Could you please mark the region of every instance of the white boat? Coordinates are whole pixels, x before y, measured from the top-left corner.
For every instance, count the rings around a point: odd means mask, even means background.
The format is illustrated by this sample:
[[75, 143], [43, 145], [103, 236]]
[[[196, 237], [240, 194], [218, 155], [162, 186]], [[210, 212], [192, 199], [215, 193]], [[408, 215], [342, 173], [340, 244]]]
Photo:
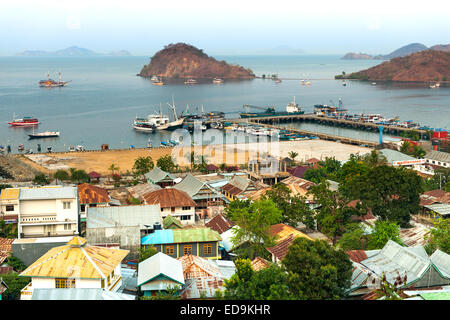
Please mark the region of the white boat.
[[301, 112], [301, 108], [295, 101], [295, 95], [294, 98], [292, 102], [288, 103], [288, 105], [286, 107], [286, 111], [289, 113], [297, 113]]
[[190, 78], [188, 79], [183, 83], [186, 84], [197, 84], [197, 81], [194, 79]]
[[222, 84], [224, 83], [223, 79], [218, 78], [214, 78], [212, 82], [214, 83], [212, 84]]
[[60, 132], [52, 132], [48, 131], [46, 132], [45, 132], [29, 134], [30, 139], [43, 138], [58, 137], [60, 136]]
[[170, 108], [172, 109], [174, 121], [168, 123], [168, 128], [166, 129], [173, 130], [179, 128], [181, 128], [184, 122], [185, 118], [179, 118], [176, 112], [176, 108], [174, 103], [174, 99], [172, 96], [172, 104], [167, 103]]

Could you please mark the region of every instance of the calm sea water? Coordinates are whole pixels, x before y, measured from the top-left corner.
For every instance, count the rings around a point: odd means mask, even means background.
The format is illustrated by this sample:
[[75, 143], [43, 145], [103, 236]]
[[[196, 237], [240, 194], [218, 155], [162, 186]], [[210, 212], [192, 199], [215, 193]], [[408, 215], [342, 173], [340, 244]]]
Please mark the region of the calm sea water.
[[[99, 149], [104, 142], [112, 148], [145, 147], [150, 137], [155, 147], [162, 140], [169, 140], [171, 133], [167, 132], [148, 134], [136, 132], [130, 127], [134, 118], [158, 111], [162, 102], [164, 113], [169, 114], [166, 103], [171, 101], [173, 96], [179, 113], [185, 110], [187, 103], [192, 113], [204, 106], [205, 111], [224, 111], [230, 118], [238, 116], [243, 104], [264, 106], [273, 105], [280, 110], [285, 110], [286, 104], [296, 97], [296, 101], [307, 112], [312, 112], [314, 104], [328, 104], [342, 97], [345, 107], [352, 113], [380, 113], [387, 117], [399, 116], [404, 120], [412, 120], [421, 124], [441, 128], [449, 128], [450, 100], [450, 87], [442, 86], [438, 89], [430, 89], [423, 85], [410, 85], [402, 84], [373, 86], [369, 83], [349, 81], [345, 88], [340, 81], [333, 80], [334, 75], [366, 69], [381, 62], [377, 61], [340, 60], [338, 56], [231, 56], [215, 58], [250, 68], [257, 74], [277, 74], [282, 78], [313, 79], [310, 86], [300, 86], [300, 80], [285, 80], [278, 85], [274, 81], [258, 79], [238, 82], [226, 82], [222, 85], [202, 84], [191, 86], [180, 85], [152, 86], [151, 81], [136, 76], [144, 64], [149, 63], [149, 57], [60, 57], [56, 58], [0, 57], [0, 145], [11, 145], [13, 152], [17, 152], [17, 146], [22, 143], [36, 152], [38, 142], [44, 150], [47, 146], [52, 146], [54, 151], [66, 151], [70, 145], [82, 145], [88, 149]], [[12, 128], [6, 123], [13, 118], [14, 112], [17, 117], [28, 116], [38, 117], [41, 122], [36, 131], [61, 131], [61, 137], [52, 139], [29, 140], [27, 135], [34, 130], [30, 128]], [[376, 133], [365, 132], [310, 124], [295, 124], [308, 130], [347, 135], [375, 141], [379, 138]], [[57, 73], [60, 69], [64, 80], [72, 80], [67, 87], [48, 89], [38, 87], [38, 80], [45, 79], [48, 69], [53, 79], [57, 79]]]

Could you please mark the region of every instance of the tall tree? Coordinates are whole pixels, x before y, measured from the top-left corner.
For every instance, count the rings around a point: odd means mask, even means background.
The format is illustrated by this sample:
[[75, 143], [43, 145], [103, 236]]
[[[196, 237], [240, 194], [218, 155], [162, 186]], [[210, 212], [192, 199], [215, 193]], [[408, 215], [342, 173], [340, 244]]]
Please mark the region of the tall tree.
[[176, 166], [172, 159], [171, 155], [164, 155], [157, 160], [157, 164], [156, 165], [162, 170], [168, 172], [174, 172], [176, 168]]
[[383, 221], [379, 220], [375, 222], [375, 226], [372, 232], [369, 236], [368, 244], [367, 249], [369, 250], [382, 249], [389, 240], [391, 240], [400, 244], [403, 245], [403, 243], [400, 238], [400, 228], [395, 222]]
[[133, 168], [133, 173], [137, 176], [143, 176], [154, 168], [154, 164], [152, 158], [149, 156], [145, 157], [138, 157], [135, 161]]
[[288, 252], [282, 261], [282, 264], [289, 273], [288, 280], [289, 287], [296, 299], [313, 299], [317, 300], [332, 299], [339, 299], [346, 296], [346, 292], [350, 286], [352, 273], [352, 264], [346, 254], [342, 250], [338, 250], [331, 246], [326, 241], [320, 240], [313, 241], [303, 238], [296, 238], [289, 248]]
[[425, 248], [430, 255], [437, 249], [438, 249], [450, 255], [450, 219], [444, 219], [440, 218], [433, 222], [433, 227], [430, 231], [430, 233], [427, 237], [427, 243]]
[[[273, 201], [269, 199], [263, 199], [251, 203], [245, 202], [239, 202], [227, 210], [227, 217], [236, 223], [240, 227], [235, 230], [232, 239], [233, 245], [238, 246], [243, 243], [249, 244], [237, 249], [237, 252], [243, 257], [253, 258], [257, 256], [268, 256], [266, 248], [274, 245], [274, 240], [269, 231], [271, 225], [280, 223], [282, 219], [282, 214]], [[248, 206], [243, 205], [248, 204]]]
[[419, 211], [420, 194], [424, 191], [424, 183], [421, 177], [417, 175], [414, 171], [401, 167], [397, 168], [389, 166], [381, 165], [372, 168], [348, 181], [344, 184], [345, 193], [354, 199], [360, 199], [364, 207], [382, 220], [387, 220], [398, 223], [402, 227], [408, 227], [411, 215]]

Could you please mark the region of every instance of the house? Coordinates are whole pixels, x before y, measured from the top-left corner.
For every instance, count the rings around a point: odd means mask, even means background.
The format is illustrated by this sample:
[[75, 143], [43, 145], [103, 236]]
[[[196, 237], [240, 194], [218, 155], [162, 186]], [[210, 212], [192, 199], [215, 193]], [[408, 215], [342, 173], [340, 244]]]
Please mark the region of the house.
[[445, 168], [450, 168], [450, 153], [432, 150], [431, 149], [424, 157], [426, 163], [434, 165]]
[[287, 171], [287, 163], [281, 159], [281, 161], [276, 158], [271, 156], [267, 156], [260, 159], [250, 160], [248, 164], [248, 177], [250, 180], [265, 184], [270, 186], [277, 183], [281, 180], [290, 176], [290, 175]]
[[10, 221], [13, 222], [17, 222], [19, 214], [19, 200], [20, 188], [6, 188], [0, 191], [0, 220]]
[[141, 237], [152, 232], [156, 229], [161, 229], [162, 222], [159, 204], [154, 205], [119, 206], [103, 207], [98, 207], [88, 208], [88, 216], [86, 228], [86, 238], [88, 242], [95, 245], [112, 244], [119, 244], [121, 248], [125, 249], [130, 251], [128, 258], [130, 259], [138, 257], [141, 241]]
[[216, 290], [223, 291], [224, 279], [229, 279], [236, 271], [236, 267], [232, 261], [214, 260], [209, 260], [193, 255], [185, 255], [177, 259], [182, 263], [182, 268], [185, 284], [180, 294], [183, 299], [209, 299], [214, 297]]
[[78, 193], [76, 187], [59, 187], [54, 187], [20, 188], [18, 210], [19, 214], [18, 225], [18, 238], [53, 237], [75, 235], [79, 234], [79, 210]]
[[428, 288], [436, 286], [450, 285], [450, 256], [438, 250], [429, 257], [422, 246], [408, 247], [404, 247], [390, 240], [389, 240], [383, 248], [377, 253], [361, 261], [360, 264], [369, 270], [373, 274], [379, 278], [383, 273], [386, 277], [386, 281], [393, 284], [398, 276], [405, 277], [406, 275], [407, 283], [404, 287], [424, 288]]
[[309, 166], [315, 169], [318, 168], [318, 167], [320, 160], [316, 158], [310, 158], [305, 161]]
[[163, 221], [163, 228], [166, 229], [182, 229], [183, 227], [182, 223], [178, 219], [174, 217], [169, 214], [169, 215], [166, 216]]
[[207, 172], [209, 173], [213, 173], [218, 171], [219, 169], [218, 167], [213, 164], [208, 164], [206, 168]]
[[215, 206], [224, 205], [225, 202], [227, 202], [226, 198], [219, 192], [204, 182], [192, 175], [193, 174], [188, 173], [184, 179], [173, 187], [175, 189], [186, 192], [192, 199], [196, 204], [196, 208], [199, 209], [207, 208], [211, 206]]
[[450, 192], [448, 192], [444, 190], [436, 189], [438, 190], [432, 190], [425, 192], [421, 195], [420, 196], [420, 206], [422, 206], [429, 205], [437, 203], [443, 203], [450, 204]]
[[233, 227], [234, 223], [230, 220], [226, 218], [221, 214], [217, 214], [217, 215], [205, 224], [205, 226], [215, 231], [220, 234], [221, 234]]
[[257, 257], [251, 261], [251, 265], [253, 270], [256, 271], [258, 271], [266, 268], [270, 266], [271, 264], [271, 262], [270, 262], [265, 259], [261, 257]]
[[181, 220], [182, 224], [191, 224], [195, 223], [195, 211], [196, 203], [192, 199], [186, 192], [173, 188], [167, 188], [151, 192], [144, 195], [144, 202], [147, 204], [159, 204], [161, 209], [161, 216], [163, 220], [169, 214]]
[[78, 191], [78, 195], [80, 206], [80, 215], [81, 221], [86, 221], [86, 217], [87, 207], [108, 206], [110, 205], [111, 199], [106, 189], [86, 183], [84, 183], [77, 186]]
[[12, 251], [12, 244], [14, 241], [14, 239], [2, 238], [0, 236], [0, 265], [11, 255]]
[[127, 188], [127, 190], [131, 197], [138, 199], [142, 202], [144, 201], [144, 197], [143, 196], [148, 193], [161, 189], [161, 188], [158, 184], [141, 183], [131, 187]]
[[31, 300], [86, 300], [135, 300], [135, 296], [132, 295], [115, 292], [100, 288], [35, 288], [33, 292]]
[[159, 292], [166, 292], [168, 289], [177, 287], [181, 288], [185, 283], [183, 273], [182, 263], [178, 260], [159, 251], [158, 253], [139, 263], [138, 266], [138, 277], [137, 284], [145, 296], [154, 296]]
[[76, 236], [75, 235], [66, 245], [53, 248], [24, 270], [19, 276], [26, 277], [31, 277], [31, 281], [25, 288], [21, 290], [21, 300], [31, 300], [34, 289], [69, 288], [101, 288], [110, 291], [117, 291], [121, 284], [121, 262], [128, 253], [128, 250], [114, 249], [88, 245], [86, 239]]
[[9, 288], [6, 283], [5, 283], [1, 277], [0, 278], [0, 301], [2, 300], [2, 296], [4, 292], [8, 289], [9, 289]]
[[247, 194], [248, 194], [259, 189], [255, 182], [243, 177], [238, 175], [234, 175], [229, 181], [228, 183], [221, 187], [221, 191], [225, 196], [228, 200], [232, 201], [236, 199], [246, 199]]
[[303, 179], [306, 171], [312, 168], [309, 167], [307, 166], [297, 166], [293, 168], [288, 168], [287, 171], [288, 172], [293, 176]]
[[444, 203], [435, 203], [435, 204], [423, 206], [423, 210], [431, 215], [436, 218], [443, 218], [447, 219], [450, 218], [450, 204]]
[[425, 159], [418, 159], [410, 156], [398, 151], [389, 149], [383, 149], [379, 150], [380, 154], [381, 155], [383, 155], [386, 159], [388, 164], [392, 166], [401, 166], [409, 168], [414, 168], [418, 165], [421, 165], [425, 163]]
[[176, 178], [171, 174], [162, 170], [158, 167], [156, 167], [151, 171], [149, 172], [144, 175], [147, 180], [148, 184], [156, 184], [163, 188], [174, 185], [174, 181]]
[[301, 237], [305, 238], [309, 240], [314, 241], [314, 239], [290, 226], [281, 223], [279, 224], [273, 225], [270, 227], [269, 234], [275, 238], [276, 246], [266, 248], [272, 255], [272, 262], [279, 263], [285, 256], [288, 252], [290, 246], [296, 238]]
[[101, 177], [101, 176], [98, 172], [94, 171], [92, 171], [88, 173], [89, 177], [92, 180], [90, 181], [95, 180], [98, 182], [99, 182], [99, 181]]
[[179, 229], [157, 230], [153, 233], [149, 234], [141, 239], [141, 245], [145, 247], [152, 245], [160, 252], [164, 253], [172, 257], [177, 258], [181, 256], [189, 254], [196, 255], [210, 259], [220, 259], [221, 257], [219, 253], [219, 243], [222, 239], [218, 233], [208, 228], [192, 228], [188, 229]]

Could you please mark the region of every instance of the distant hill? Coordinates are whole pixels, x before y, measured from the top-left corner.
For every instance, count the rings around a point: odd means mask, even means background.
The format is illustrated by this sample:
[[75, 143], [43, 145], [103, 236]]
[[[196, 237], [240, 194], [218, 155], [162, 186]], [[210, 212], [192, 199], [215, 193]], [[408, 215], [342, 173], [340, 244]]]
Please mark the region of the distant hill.
[[387, 55], [380, 55], [373, 57], [376, 59], [385, 60], [389, 60], [394, 58], [401, 57], [417, 52], [428, 50], [428, 47], [422, 44], [418, 43], [413, 43], [402, 47], [394, 51]]
[[374, 59], [374, 57], [370, 55], [363, 53], [357, 53], [351, 52], [346, 54], [342, 57], [340, 58], [343, 60], [367, 60]]
[[201, 50], [191, 45], [182, 43], [168, 45], [154, 55], [151, 59], [149, 64], [144, 66], [138, 75], [144, 77], [150, 77], [154, 75], [165, 78], [175, 79], [182, 78], [211, 78], [218, 77], [226, 79], [250, 79], [255, 77], [252, 71], [241, 66], [228, 64], [224, 61], [218, 61], [212, 57], [210, 57]]
[[450, 50], [450, 44], [444, 45], [440, 44], [442, 45], [436, 45], [429, 48], [432, 50], [444, 51], [449, 52]]
[[[65, 49], [55, 51], [29, 50], [21, 52], [16, 54], [16, 56], [30, 56], [34, 57], [43, 56], [47, 56], [51, 57], [56, 56], [100, 56], [106, 54], [98, 53], [88, 49], [75, 46], [72, 46]], [[122, 50], [120, 51], [115, 51], [105, 55], [121, 56], [126, 56], [131, 54], [128, 51]]]
[[336, 79], [357, 79], [373, 81], [395, 81], [418, 82], [441, 81], [446, 81], [450, 80], [450, 52], [431, 50], [417, 52], [403, 57], [394, 58], [388, 61], [382, 63], [369, 69], [349, 74], [345, 76], [339, 75], [335, 76]]

